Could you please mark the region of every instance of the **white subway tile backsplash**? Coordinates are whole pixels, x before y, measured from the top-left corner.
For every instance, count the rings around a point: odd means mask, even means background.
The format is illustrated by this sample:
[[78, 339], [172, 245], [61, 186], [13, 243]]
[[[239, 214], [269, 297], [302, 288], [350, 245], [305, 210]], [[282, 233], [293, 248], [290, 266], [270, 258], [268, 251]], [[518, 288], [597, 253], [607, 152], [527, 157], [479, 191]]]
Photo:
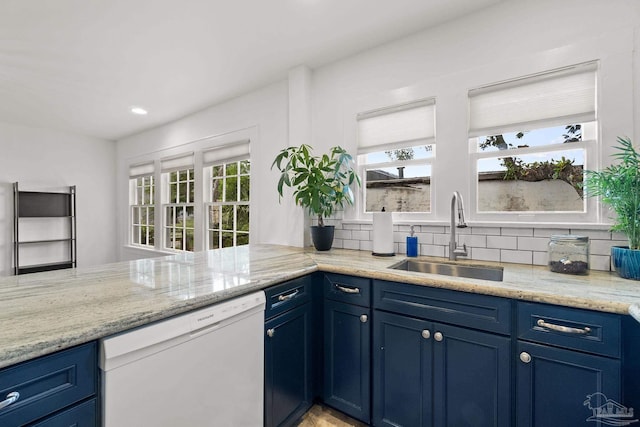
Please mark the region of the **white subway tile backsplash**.
[[445, 257], [445, 246], [436, 245], [424, 244], [419, 244], [419, 254], [423, 256]]
[[576, 229], [571, 229], [569, 234], [577, 235], [586, 236], [590, 239], [611, 240], [611, 231], [592, 230]]
[[351, 239], [352, 237], [352, 230], [348, 230], [340, 229], [336, 228], [334, 235], [335, 238], [344, 239]]
[[610, 256], [590, 255], [589, 260], [589, 268], [592, 270], [610, 271]]
[[487, 236], [487, 240], [486, 245], [487, 248], [508, 249], [517, 249], [517, 238], [512, 236]]
[[352, 235], [352, 239], [359, 240], [369, 240], [372, 238], [369, 231], [352, 230], [351, 233]]
[[522, 250], [530, 250], [543, 252], [548, 250], [548, 246], [549, 240], [548, 238], [534, 237], [518, 237], [517, 240], [518, 242], [517, 249]]
[[500, 235], [502, 230], [498, 227], [471, 227], [471, 230], [472, 234], [487, 235]]
[[[554, 234], [576, 234], [585, 235], [590, 238], [590, 269], [596, 270], [612, 271], [610, 264], [610, 248], [614, 245], [627, 245], [626, 237], [620, 233], [614, 233], [604, 230], [550, 228], [482, 227], [470, 227], [461, 229], [456, 228], [456, 239], [458, 243], [467, 245], [468, 256], [460, 259], [473, 259], [483, 261], [490, 261], [539, 265], [547, 265], [548, 259], [547, 252], [549, 237]], [[338, 219], [330, 220], [337, 225], [333, 247], [366, 251], [372, 251], [372, 223], [343, 223]], [[447, 257], [450, 237], [448, 226], [426, 225], [415, 225], [414, 229], [419, 245], [419, 255], [441, 257]], [[395, 253], [402, 255], [406, 254], [406, 238], [410, 233], [410, 224], [395, 224], [393, 236]]]
[[344, 224], [343, 224], [342, 228], [346, 230], [359, 230], [361, 229], [361, 225], [360, 224], [346, 223]]
[[533, 264], [536, 265], [548, 265], [548, 252], [538, 252], [534, 251], [533, 254]]
[[490, 261], [500, 262], [500, 249], [480, 248], [474, 248], [473, 255], [473, 260]]
[[360, 242], [360, 246], [359, 250], [364, 251], [372, 251], [372, 241], [368, 240], [361, 240]]
[[433, 243], [436, 245], [448, 245], [450, 241], [450, 235], [448, 234], [433, 234]]
[[343, 248], [346, 249], [352, 249], [359, 250], [360, 248], [360, 241], [356, 240], [344, 240], [343, 243]]
[[537, 228], [535, 229], [534, 230], [534, 237], [544, 237], [548, 238], [552, 235], [555, 235], [570, 234], [570, 230], [569, 229], [551, 228]]
[[457, 241], [459, 245], [465, 244], [469, 247], [478, 247], [483, 248], [487, 246], [487, 235], [462, 235], [458, 237]]
[[504, 236], [533, 236], [534, 234], [534, 229], [532, 228], [502, 228], [500, 233]]
[[502, 248], [500, 256], [500, 262], [516, 263], [525, 264], [533, 264], [533, 252], [531, 251], [507, 250], [503, 249]]
[[[612, 232], [612, 236], [611, 238], [612, 240], [627, 241], [628, 239], [626, 235], [626, 234], [618, 232]], [[628, 246], [628, 243], [627, 244]]]

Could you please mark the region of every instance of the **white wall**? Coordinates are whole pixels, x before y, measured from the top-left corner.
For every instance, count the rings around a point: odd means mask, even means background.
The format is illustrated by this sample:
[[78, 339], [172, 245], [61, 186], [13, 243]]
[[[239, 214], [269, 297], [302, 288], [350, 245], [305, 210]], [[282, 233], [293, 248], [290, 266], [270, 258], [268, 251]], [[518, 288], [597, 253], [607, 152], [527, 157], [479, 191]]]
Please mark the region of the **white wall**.
[[[602, 145], [601, 160], [606, 162], [616, 135], [629, 135], [640, 143], [640, 130], [633, 124], [640, 121], [640, 86], [633, 68], [640, 69], [640, 2], [632, 0], [513, 0], [314, 70], [299, 70], [289, 75], [290, 81], [267, 87], [161, 127], [118, 142], [118, 245], [123, 248], [127, 241], [126, 165], [132, 160], [151, 152], [171, 148], [202, 138], [253, 126], [259, 129], [258, 141], [252, 141], [252, 215], [260, 215], [252, 237], [253, 242], [299, 245], [305, 230], [300, 211], [287, 198], [279, 205], [275, 189], [277, 174], [269, 169], [272, 159], [280, 148], [300, 141], [289, 141], [288, 132], [306, 129], [308, 117], [288, 112], [291, 104], [303, 109], [305, 102], [311, 102], [311, 142], [318, 153], [338, 144], [355, 153], [355, 114], [360, 111], [432, 96], [437, 97], [437, 159], [439, 166], [434, 166], [433, 220], [443, 223], [448, 220], [448, 198], [453, 190], [459, 190], [467, 197], [472, 191], [471, 173], [466, 163], [467, 143], [467, 91], [472, 88], [503, 80], [596, 59], [600, 60], [599, 114]], [[135, 257], [140, 255], [124, 251], [120, 257]], [[354, 209], [344, 215], [353, 216]], [[287, 121], [300, 120], [298, 124]]]
[[314, 71], [313, 88], [313, 145], [321, 149], [340, 143], [352, 153], [356, 150], [356, 113], [422, 98], [436, 96], [436, 160], [433, 172], [434, 198], [432, 203], [435, 220], [448, 220], [449, 198], [454, 190], [458, 190], [469, 200], [474, 182], [467, 158], [467, 93], [469, 89], [542, 71], [592, 60], [600, 60], [599, 104], [600, 134], [603, 142], [602, 161], [608, 161], [609, 147], [618, 135], [630, 135], [640, 144], [640, 129], [633, 129], [640, 116], [633, 106], [638, 104], [638, 72], [633, 72], [633, 63], [639, 63], [640, 2], [632, 0], [522, 0], [509, 1], [427, 31], [370, 50]]
[[2, 151], [0, 155], [0, 276], [13, 274], [13, 196], [12, 183], [18, 181], [21, 190], [59, 191], [70, 185], [77, 185], [77, 232], [78, 266], [88, 266], [116, 261], [115, 184], [114, 176], [115, 164], [115, 142], [49, 130], [0, 123], [0, 138]]
[[280, 149], [288, 146], [288, 84], [284, 81], [258, 90], [160, 127], [117, 141], [118, 227], [118, 235], [121, 259], [130, 259], [156, 254], [127, 247], [128, 237], [128, 165], [149, 157], [172, 151], [188, 150], [200, 140], [248, 129], [255, 129], [255, 137], [251, 141], [252, 174], [251, 205], [251, 243], [271, 243], [301, 246], [302, 236], [302, 211], [294, 206], [288, 197], [279, 204], [276, 190], [277, 176], [270, 171], [271, 163]]

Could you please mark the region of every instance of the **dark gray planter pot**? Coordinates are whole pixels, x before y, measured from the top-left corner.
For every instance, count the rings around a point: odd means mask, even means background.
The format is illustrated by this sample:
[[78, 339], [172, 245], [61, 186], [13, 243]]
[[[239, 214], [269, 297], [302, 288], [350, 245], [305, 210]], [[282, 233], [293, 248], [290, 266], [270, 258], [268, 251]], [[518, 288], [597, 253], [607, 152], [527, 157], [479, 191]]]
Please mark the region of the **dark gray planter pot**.
[[623, 278], [627, 279], [640, 280], [640, 250], [633, 250], [626, 246], [613, 246], [611, 249], [612, 262], [617, 273]]
[[334, 237], [335, 226], [327, 226], [319, 227], [321, 226], [310, 226], [311, 232], [312, 241], [316, 250], [321, 251], [326, 251], [331, 249]]

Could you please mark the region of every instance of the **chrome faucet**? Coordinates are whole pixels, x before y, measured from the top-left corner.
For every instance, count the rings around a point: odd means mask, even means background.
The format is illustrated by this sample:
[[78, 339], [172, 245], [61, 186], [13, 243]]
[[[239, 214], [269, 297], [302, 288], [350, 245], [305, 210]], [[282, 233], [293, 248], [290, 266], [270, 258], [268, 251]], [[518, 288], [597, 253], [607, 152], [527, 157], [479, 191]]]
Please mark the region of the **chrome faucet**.
[[[467, 251], [466, 244], [463, 244], [460, 248], [456, 241], [456, 237], [455, 228], [465, 228], [468, 226], [465, 222], [463, 201], [462, 197], [458, 191], [454, 191], [451, 202], [450, 223], [450, 229], [449, 260], [456, 260], [458, 256], [467, 256]], [[456, 208], [457, 209], [458, 223], [456, 226], [455, 213]]]

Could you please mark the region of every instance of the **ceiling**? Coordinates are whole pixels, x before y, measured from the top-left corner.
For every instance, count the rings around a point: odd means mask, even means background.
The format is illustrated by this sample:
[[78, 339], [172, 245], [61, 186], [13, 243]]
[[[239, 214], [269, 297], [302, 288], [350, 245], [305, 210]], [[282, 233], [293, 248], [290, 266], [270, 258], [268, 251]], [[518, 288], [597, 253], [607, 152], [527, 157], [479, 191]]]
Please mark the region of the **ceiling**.
[[[273, 82], [285, 79], [289, 69], [301, 64], [315, 68], [355, 53], [484, 8], [503, 0], [2, 0], [0, 7], [0, 122], [56, 129], [106, 139], [115, 140], [176, 119]], [[131, 106], [142, 106], [150, 112], [145, 117], [130, 113]]]

